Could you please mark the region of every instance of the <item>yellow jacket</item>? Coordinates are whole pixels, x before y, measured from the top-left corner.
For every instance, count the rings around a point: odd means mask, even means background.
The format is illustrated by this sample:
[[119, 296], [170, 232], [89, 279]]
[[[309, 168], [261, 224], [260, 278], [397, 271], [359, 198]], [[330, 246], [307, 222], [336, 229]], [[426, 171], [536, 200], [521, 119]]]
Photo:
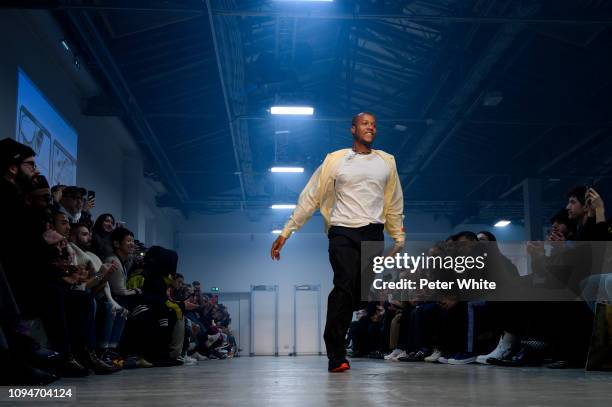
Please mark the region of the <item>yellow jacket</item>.
[[[285, 238], [289, 238], [291, 234], [301, 228], [318, 208], [324, 218], [326, 233], [329, 228], [331, 213], [335, 203], [334, 178], [342, 158], [352, 150], [350, 149], [341, 149], [327, 155], [323, 163], [318, 167], [301, 193], [299, 197], [297, 205], [281, 233]], [[395, 241], [395, 246], [404, 246], [405, 234], [403, 226], [403, 195], [394, 157], [380, 150], [371, 150], [378, 155], [390, 166], [390, 174], [384, 192], [384, 203], [383, 216], [385, 220], [385, 228], [387, 232]]]

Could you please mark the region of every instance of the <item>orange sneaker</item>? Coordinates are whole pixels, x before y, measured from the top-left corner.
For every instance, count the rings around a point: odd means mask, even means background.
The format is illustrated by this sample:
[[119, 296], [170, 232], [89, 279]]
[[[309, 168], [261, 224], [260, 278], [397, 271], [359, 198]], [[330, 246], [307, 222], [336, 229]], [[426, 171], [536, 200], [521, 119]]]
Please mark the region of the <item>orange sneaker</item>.
[[329, 361], [328, 370], [330, 372], [335, 372], [333, 373], [342, 372], [350, 369], [350, 365], [348, 361], [344, 358], [340, 359], [332, 359]]

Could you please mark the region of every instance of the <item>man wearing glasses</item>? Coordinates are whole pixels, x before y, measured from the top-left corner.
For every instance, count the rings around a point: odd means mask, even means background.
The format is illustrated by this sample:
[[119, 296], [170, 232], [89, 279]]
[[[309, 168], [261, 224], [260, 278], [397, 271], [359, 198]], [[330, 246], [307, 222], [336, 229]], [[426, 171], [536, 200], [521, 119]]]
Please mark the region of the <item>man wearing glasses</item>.
[[68, 186], [63, 189], [59, 203], [59, 208], [68, 218], [71, 224], [87, 221], [86, 219], [82, 219], [83, 216], [87, 216], [83, 210], [84, 201], [87, 191], [83, 188], [75, 186]]

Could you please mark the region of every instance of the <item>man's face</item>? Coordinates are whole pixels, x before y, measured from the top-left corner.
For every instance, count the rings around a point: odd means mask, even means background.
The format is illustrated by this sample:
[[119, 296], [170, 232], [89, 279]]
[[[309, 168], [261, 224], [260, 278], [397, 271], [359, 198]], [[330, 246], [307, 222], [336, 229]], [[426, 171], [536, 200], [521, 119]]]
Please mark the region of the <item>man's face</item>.
[[201, 287], [199, 284], [194, 284], [193, 287], [194, 292], [196, 293], [200, 293]]
[[73, 193], [67, 194], [63, 193], [61, 201], [62, 206], [68, 210], [72, 215], [76, 214], [82, 210], [83, 206], [83, 196], [79, 193]]
[[368, 146], [372, 144], [376, 136], [377, 129], [376, 128], [376, 121], [375, 117], [369, 114], [363, 114], [357, 117], [356, 122], [351, 128], [351, 132], [355, 140], [364, 144]]
[[31, 185], [35, 176], [41, 175], [37, 169], [36, 163], [34, 157], [29, 157], [24, 160], [18, 165], [13, 165], [9, 167], [8, 172], [14, 176], [15, 182], [18, 185], [22, 186]]
[[54, 215], [53, 222], [53, 229], [63, 236], [67, 238], [69, 235], [70, 229], [70, 225], [68, 219], [65, 214], [61, 213], [59, 213]]
[[72, 234], [73, 239], [75, 239], [74, 243], [80, 248], [85, 250], [89, 250], [91, 243], [91, 234], [88, 228], [84, 226], [80, 226], [76, 232]]
[[566, 208], [568, 212], [568, 217], [571, 219], [579, 219], [583, 217], [586, 212], [586, 208], [577, 198], [573, 196], [569, 198]]
[[39, 175], [34, 157], [29, 157], [22, 161], [19, 166], [18, 177], [20, 173], [22, 177], [30, 183], [34, 177]]
[[175, 278], [173, 284], [174, 284], [174, 288], [177, 289], [182, 287], [184, 283], [184, 279], [181, 277], [177, 278]]

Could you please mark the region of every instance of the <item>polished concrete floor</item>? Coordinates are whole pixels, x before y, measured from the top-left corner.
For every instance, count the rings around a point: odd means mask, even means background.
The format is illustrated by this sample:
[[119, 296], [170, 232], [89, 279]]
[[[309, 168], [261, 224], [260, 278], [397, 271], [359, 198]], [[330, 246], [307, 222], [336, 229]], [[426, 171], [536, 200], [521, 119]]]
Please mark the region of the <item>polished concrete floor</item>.
[[352, 361], [352, 370], [338, 374], [329, 374], [326, 369], [326, 357], [304, 356], [295, 358], [285, 357], [243, 357], [230, 360], [209, 360], [194, 366], [142, 369], [125, 371], [109, 376], [93, 376], [83, 379], [60, 380], [54, 386], [75, 386], [78, 406], [99, 405], [114, 407], [143, 405], [180, 407], [185, 406], [302, 406], [349, 405], [356, 407], [369, 405], [454, 406], [612, 406], [612, 373], [575, 370], [553, 371], [543, 368], [505, 368], [475, 365], [456, 366], [419, 363], [391, 363], [380, 360], [356, 359]]

